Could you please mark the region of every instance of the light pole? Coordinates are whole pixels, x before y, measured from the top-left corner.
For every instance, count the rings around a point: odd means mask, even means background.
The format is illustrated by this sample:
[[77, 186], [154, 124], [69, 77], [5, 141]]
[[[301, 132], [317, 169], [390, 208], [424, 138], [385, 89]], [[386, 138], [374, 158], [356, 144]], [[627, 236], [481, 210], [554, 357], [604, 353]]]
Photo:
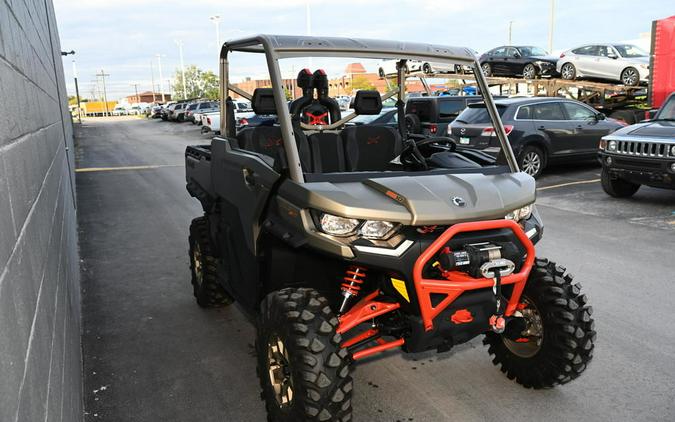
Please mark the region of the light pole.
[[553, 47], [553, 34], [554, 30], [555, 12], [555, 0], [550, 0], [550, 19], [549, 26], [548, 45], [548, 49], [549, 53], [552, 53]]
[[160, 80], [159, 81], [159, 86], [162, 97], [162, 103], [166, 103], [165, 97], [165, 93], [164, 95], [162, 80], [163, 80], [162, 73], [161, 58], [161, 54], [156, 54], [156, 56], [158, 60], [159, 72], [159, 76]]
[[152, 82], [151, 88], [153, 99], [153, 103], [157, 102], [156, 101], [155, 95], [154, 72], [153, 63], [151, 60], [150, 64], [151, 70], [151, 84]]
[[209, 17], [210, 20], [214, 23], [216, 31], [216, 46], [219, 51], [221, 47], [220, 42], [219, 28], [220, 20], [221, 19], [219, 15], [214, 15]]
[[181, 76], [183, 92], [183, 99], [186, 100], [188, 96], [187, 96], [185, 76], [185, 72], [183, 56], [183, 42], [180, 40], [175, 40], [174, 42], [176, 43], [179, 49], [180, 62], [181, 68]]

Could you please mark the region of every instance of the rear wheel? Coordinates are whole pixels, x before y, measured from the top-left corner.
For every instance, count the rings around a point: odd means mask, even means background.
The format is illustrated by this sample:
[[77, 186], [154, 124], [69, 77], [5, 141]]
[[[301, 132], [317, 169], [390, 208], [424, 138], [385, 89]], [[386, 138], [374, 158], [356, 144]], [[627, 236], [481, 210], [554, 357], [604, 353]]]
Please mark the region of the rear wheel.
[[424, 63], [422, 68], [423, 72], [423, 73], [427, 74], [431, 74], [432, 72], [432, 68], [430, 64], [428, 63]]
[[418, 134], [421, 133], [421, 122], [419, 116], [413, 113], [405, 114], [405, 122], [408, 133]]
[[638, 86], [640, 79], [639, 72], [633, 67], [628, 67], [621, 72], [620, 78], [622, 83], [627, 86]]
[[481, 66], [481, 70], [483, 74], [485, 77], [489, 77], [492, 76], [492, 69], [490, 64], [488, 63], [483, 63]]
[[539, 148], [535, 146], [527, 146], [521, 154], [519, 166], [521, 170], [535, 178], [539, 177], [543, 171], [545, 164], [545, 160], [546, 158], [544, 152]]
[[571, 275], [565, 273], [565, 269], [545, 259], [536, 259], [522, 296], [519, 312], [525, 320], [524, 329], [507, 339], [508, 325], [505, 334], [487, 333], [483, 343], [489, 347], [489, 353], [494, 356], [493, 363], [501, 366], [501, 370], [511, 379], [527, 388], [542, 389], [569, 382], [581, 375], [592, 359], [596, 334], [592, 317], [592, 308], [587, 305], [587, 297], [580, 292], [581, 284], [573, 284]]
[[612, 178], [607, 170], [603, 169], [601, 173], [601, 184], [605, 192], [612, 197], [623, 198], [629, 197], [635, 194], [639, 189], [641, 185], [617, 178], [612, 179]]
[[266, 404], [268, 420], [278, 422], [321, 421], [345, 422], [351, 420], [352, 413], [351, 400], [353, 384], [349, 369], [350, 360], [347, 350], [340, 348], [341, 337], [336, 331], [339, 321], [328, 305], [328, 301], [315, 290], [306, 288], [286, 288], [269, 294], [262, 302], [260, 318], [258, 322], [256, 346], [258, 364], [257, 368], [262, 390], [261, 396]]
[[386, 75], [383, 68], [380, 67], [378, 70], [378, 74], [380, 78], [384, 78]]
[[576, 70], [575, 66], [571, 63], [565, 63], [561, 68], [561, 77], [566, 80], [574, 80], [576, 77]]
[[528, 79], [533, 79], [535, 78], [537, 73], [536, 70], [535, 66], [530, 63], [524, 66], [522, 74], [523, 74], [523, 78]]
[[208, 222], [205, 216], [194, 219], [190, 225], [189, 248], [191, 274], [192, 276], [191, 281], [193, 288], [193, 292], [197, 302], [202, 307], [215, 307], [227, 305], [233, 302], [232, 298], [224, 289], [218, 279], [218, 266], [217, 259], [213, 256], [211, 243], [208, 230]]

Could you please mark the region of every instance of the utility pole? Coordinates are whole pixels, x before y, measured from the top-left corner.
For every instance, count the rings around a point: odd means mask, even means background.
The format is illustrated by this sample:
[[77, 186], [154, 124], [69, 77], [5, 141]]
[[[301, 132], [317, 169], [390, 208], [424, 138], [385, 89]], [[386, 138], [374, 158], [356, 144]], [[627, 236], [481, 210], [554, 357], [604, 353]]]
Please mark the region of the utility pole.
[[215, 24], [216, 34], [216, 47], [219, 51], [221, 47], [219, 31], [220, 17], [219, 15], [215, 15], [208, 18]]
[[555, 0], [550, 0], [550, 20], [549, 24], [548, 47], [548, 52], [552, 54], [553, 46], [553, 34], [554, 30], [555, 12]]
[[161, 54], [156, 54], [157, 60], [158, 58], [159, 72], [159, 86], [162, 97], [162, 102], [164, 103], [166, 102], [164, 93], [163, 89], [162, 80], [163, 80], [161, 62]]
[[150, 64], [151, 70], [151, 84], [152, 82], [151, 88], [153, 99], [153, 103], [157, 102], [156, 101], [155, 94], [155, 85], [154, 74], [153, 63], [151, 60]]
[[103, 69], [101, 69], [101, 73], [95, 75], [98, 77], [96, 78], [101, 77], [102, 81], [104, 103], [107, 117], [109, 114], [108, 103], [107, 98], [107, 94], [105, 82], [105, 77], [110, 76], [109, 74], [104, 73]]
[[138, 84], [136, 83], [134, 83], [129, 85], [134, 86], [135, 90], [135, 96], [137, 105], [141, 102], [138, 93]]
[[511, 45], [512, 43], [512, 28], [513, 20], [509, 21], [508, 32], [508, 45]]
[[186, 85], [185, 70], [184, 66], [183, 53], [183, 42], [180, 40], [174, 40], [177, 45], [179, 49], [179, 53], [181, 69], [181, 76], [183, 92], [183, 99], [186, 100], [188, 96], [187, 97]]
[[72, 62], [73, 68], [73, 73], [76, 92], [77, 106], [78, 122], [81, 123], [81, 105], [79, 92], [78, 79], [76, 64], [75, 60], [73, 58]]

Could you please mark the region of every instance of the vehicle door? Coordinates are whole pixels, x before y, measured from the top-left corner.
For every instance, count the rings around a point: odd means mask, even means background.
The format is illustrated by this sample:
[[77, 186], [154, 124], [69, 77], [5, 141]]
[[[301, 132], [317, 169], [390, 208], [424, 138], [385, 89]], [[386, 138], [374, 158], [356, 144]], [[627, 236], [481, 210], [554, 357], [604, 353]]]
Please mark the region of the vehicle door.
[[572, 123], [565, 120], [565, 116], [560, 103], [556, 102], [548, 102], [538, 103], [530, 105], [531, 118], [534, 124], [534, 128], [548, 139], [550, 152], [551, 156], [561, 156], [570, 154], [574, 152], [573, 139], [574, 129]]
[[280, 177], [279, 173], [273, 169], [273, 164], [270, 157], [250, 151], [237, 148], [237, 140], [232, 138], [214, 137], [211, 144], [211, 178], [216, 197], [220, 198], [219, 204], [220, 212], [218, 244], [225, 249], [227, 259], [223, 264], [229, 271], [230, 276], [227, 282], [231, 287], [230, 292], [237, 295], [236, 299], [249, 306], [254, 305], [250, 302], [258, 297], [259, 284], [257, 260], [257, 241], [261, 228], [264, 210], [271, 190]]
[[573, 50], [574, 56], [572, 57], [572, 61], [576, 68], [578, 73], [585, 75], [592, 76], [593, 74], [592, 65], [594, 64], [594, 60], [597, 48], [597, 46], [593, 45], [589, 45]]
[[525, 63], [525, 60], [517, 49], [513, 47], [507, 47], [504, 60], [505, 72], [510, 76], [514, 76], [518, 75], [522, 73], [522, 69]]
[[618, 62], [619, 55], [611, 45], [599, 45], [596, 50], [597, 54], [594, 59], [593, 67], [595, 71], [595, 76], [604, 78], [617, 80], [621, 71], [617, 69], [622, 65]]
[[575, 151], [573, 153], [590, 157], [594, 157], [597, 153], [599, 142], [601, 137], [608, 134], [610, 130], [610, 125], [603, 119], [598, 119], [598, 112], [588, 106], [570, 101], [563, 101], [561, 104], [565, 113], [566, 121], [572, 123], [574, 133], [572, 137], [571, 144]]
[[491, 65], [493, 74], [503, 74], [508, 72], [506, 64], [506, 47], [502, 47], [495, 49], [489, 57], [488, 61]]

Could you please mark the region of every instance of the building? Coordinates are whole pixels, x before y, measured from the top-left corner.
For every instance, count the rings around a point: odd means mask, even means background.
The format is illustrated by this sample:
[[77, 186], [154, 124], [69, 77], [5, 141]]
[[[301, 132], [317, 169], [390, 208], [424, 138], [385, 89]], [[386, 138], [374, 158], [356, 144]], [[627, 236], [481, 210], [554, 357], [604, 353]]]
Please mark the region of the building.
[[[139, 96], [133, 95], [127, 96], [126, 99], [129, 104], [161, 102], [162, 100], [162, 94], [160, 93], [149, 91], [145, 91], [137, 94]], [[171, 95], [166, 93], [165, 92], [164, 97], [166, 101], [171, 101]]]

